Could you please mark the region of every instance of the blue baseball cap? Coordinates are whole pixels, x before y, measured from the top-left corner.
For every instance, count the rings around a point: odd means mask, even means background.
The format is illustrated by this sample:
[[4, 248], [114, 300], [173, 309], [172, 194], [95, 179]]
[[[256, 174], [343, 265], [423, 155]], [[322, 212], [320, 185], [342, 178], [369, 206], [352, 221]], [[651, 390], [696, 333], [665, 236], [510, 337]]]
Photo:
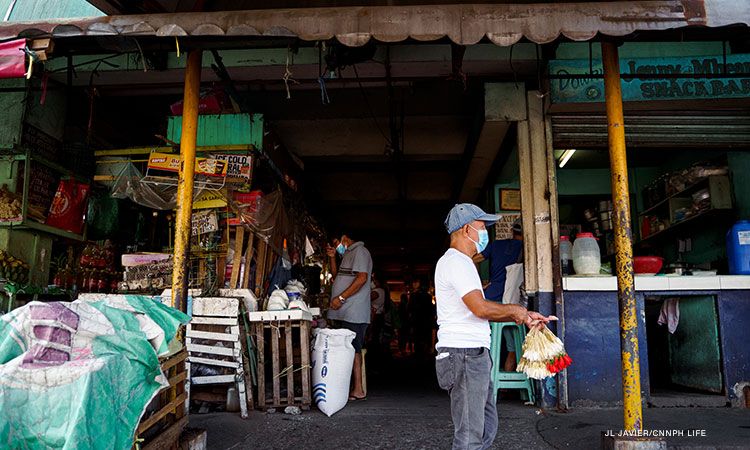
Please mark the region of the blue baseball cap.
[[479, 207], [473, 204], [467, 203], [462, 203], [454, 206], [450, 211], [444, 223], [449, 235], [465, 225], [474, 221], [484, 221], [486, 226], [491, 226], [501, 219], [501, 216], [486, 213]]

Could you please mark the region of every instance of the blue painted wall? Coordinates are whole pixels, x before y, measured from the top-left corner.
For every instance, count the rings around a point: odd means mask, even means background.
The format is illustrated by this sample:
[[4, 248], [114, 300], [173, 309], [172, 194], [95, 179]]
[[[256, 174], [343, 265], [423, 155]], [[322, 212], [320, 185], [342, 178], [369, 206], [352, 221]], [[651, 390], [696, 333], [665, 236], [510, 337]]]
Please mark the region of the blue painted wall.
[[[568, 370], [568, 398], [571, 406], [584, 406], [593, 404], [612, 405], [622, 402], [618, 304], [616, 292], [581, 292], [565, 291], [565, 320], [566, 332], [565, 347], [575, 362]], [[724, 382], [729, 400], [736, 400], [734, 385], [750, 382], [750, 348], [747, 331], [750, 327], [750, 291], [733, 290], [710, 293], [718, 296], [719, 334]], [[663, 295], [668, 293], [655, 293], [639, 292], [637, 296], [639, 348], [641, 367], [641, 384], [643, 400], [648, 401], [650, 392], [649, 379], [648, 355], [643, 310], [645, 296], [653, 294]], [[703, 295], [707, 292], [681, 292], [682, 295]]]
[[[565, 346], [574, 363], [567, 371], [568, 383], [568, 398], [570, 406], [585, 406], [594, 404], [611, 405], [622, 402], [622, 384], [620, 350], [619, 319], [617, 292], [569, 292], [565, 294]], [[645, 335], [644, 308], [644, 297], [638, 294], [637, 298], [639, 347], [641, 370], [641, 381], [642, 397], [644, 402], [649, 399], [648, 359]]]
[[718, 297], [719, 333], [721, 344], [725, 385], [731, 401], [736, 398], [733, 388], [739, 382], [750, 382], [750, 346], [748, 342], [750, 325], [750, 291], [722, 291]]

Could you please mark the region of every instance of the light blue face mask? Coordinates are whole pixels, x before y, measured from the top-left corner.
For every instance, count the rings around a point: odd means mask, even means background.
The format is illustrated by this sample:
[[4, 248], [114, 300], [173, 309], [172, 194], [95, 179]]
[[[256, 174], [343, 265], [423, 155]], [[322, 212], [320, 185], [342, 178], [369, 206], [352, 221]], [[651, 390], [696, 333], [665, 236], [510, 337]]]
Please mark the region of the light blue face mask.
[[337, 253], [342, 256], [344, 255], [347, 249], [347, 247], [342, 243], [340, 243], [336, 248]]
[[469, 227], [476, 231], [478, 235], [478, 241], [474, 241], [472, 238], [468, 238], [474, 242], [478, 253], [483, 252], [486, 248], [489, 242], [488, 232], [486, 229], [482, 230], [479, 230], [469, 225]]

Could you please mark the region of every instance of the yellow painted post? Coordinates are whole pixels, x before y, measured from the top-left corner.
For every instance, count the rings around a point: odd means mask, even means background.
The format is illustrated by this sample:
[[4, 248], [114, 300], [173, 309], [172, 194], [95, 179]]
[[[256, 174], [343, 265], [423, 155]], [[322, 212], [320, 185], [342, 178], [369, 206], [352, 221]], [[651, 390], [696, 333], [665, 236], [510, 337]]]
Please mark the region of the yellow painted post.
[[186, 312], [187, 307], [188, 267], [189, 256], [195, 165], [200, 84], [202, 61], [202, 54], [200, 50], [189, 51], [185, 73], [183, 106], [182, 125], [180, 145], [181, 164], [179, 172], [177, 198], [177, 209], [175, 222], [174, 265], [172, 281], [172, 306]]
[[605, 89], [612, 190], [614, 209], [613, 227], [615, 232], [616, 266], [619, 303], [624, 415], [624, 426], [626, 430], [642, 430], [642, 414], [638, 330], [634, 284], [632, 237], [629, 197], [628, 174], [618, 50], [616, 44], [611, 42], [602, 42], [602, 57], [604, 69]]

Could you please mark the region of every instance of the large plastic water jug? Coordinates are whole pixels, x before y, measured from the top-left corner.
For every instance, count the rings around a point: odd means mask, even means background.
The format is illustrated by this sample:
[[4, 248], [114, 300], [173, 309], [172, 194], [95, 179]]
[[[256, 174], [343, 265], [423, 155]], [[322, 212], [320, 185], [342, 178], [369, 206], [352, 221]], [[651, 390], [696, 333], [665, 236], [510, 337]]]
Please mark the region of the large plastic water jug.
[[576, 274], [583, 275], [596, 275], [600, 273], [601, 265], [601, 257], [599, 247], [592, 233], [578, 233], [573, 246], [573, 266]]
[[573, 246], [568, 236], [561, 236], [559, 246], [560, 250], [561, 268], [563, 275], [571, 275], [573, 270], [572, 263], [572, 254]]
[[742, 220], [735, 223], [728, 233], [726, 238], [727, 242], [727, 253], [729, 264], [729, 273], [736, 275], [750, 275], [750, 221], [746, 220]]

